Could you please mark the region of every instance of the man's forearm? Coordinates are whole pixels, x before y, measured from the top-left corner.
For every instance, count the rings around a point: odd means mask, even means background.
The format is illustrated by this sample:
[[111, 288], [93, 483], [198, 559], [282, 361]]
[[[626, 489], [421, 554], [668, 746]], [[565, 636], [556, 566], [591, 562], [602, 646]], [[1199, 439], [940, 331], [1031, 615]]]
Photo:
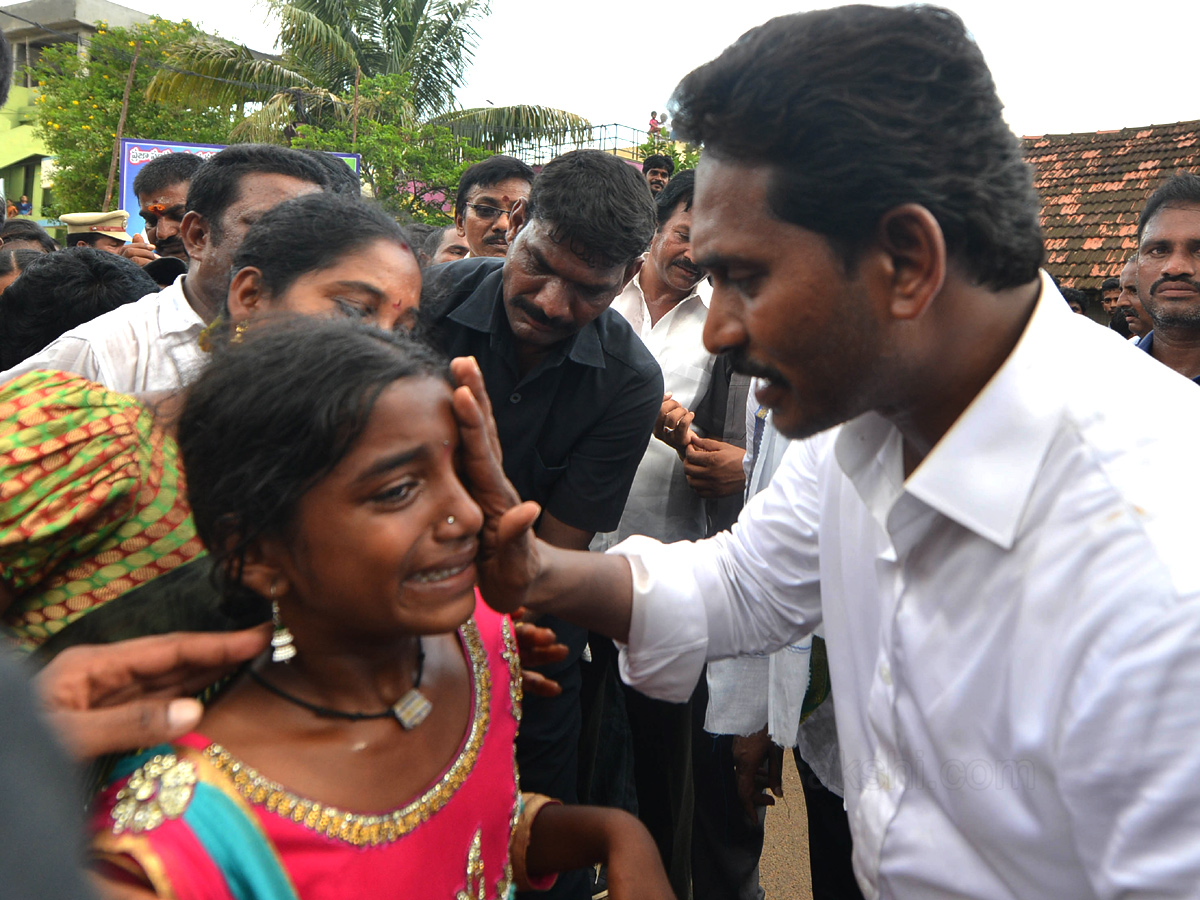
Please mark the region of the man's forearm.
[[626, 558], [606, 554], [564, 550], [539, 541], [540, 571], [531, 589], [529, 606], [537, 612], [550, 614], [622, 642], [628, 640], [632, 608], [633, 587], [631, 570]]

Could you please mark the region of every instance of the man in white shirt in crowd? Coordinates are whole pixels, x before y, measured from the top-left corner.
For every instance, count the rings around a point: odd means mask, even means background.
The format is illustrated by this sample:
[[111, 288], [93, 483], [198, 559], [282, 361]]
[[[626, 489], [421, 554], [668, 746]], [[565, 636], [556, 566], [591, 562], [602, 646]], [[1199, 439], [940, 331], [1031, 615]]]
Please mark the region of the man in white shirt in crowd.
[[[735, 353], [742, 370], [769, 380], [757, 393], [783, 435], [802, 439], [844, 422], [836, 434], [792, 445], [770, 486], [748, 503], [733, 531], [698, 543], [630, 539], [606, 555], [574, 553], [547, 546], [526, 531], [537, 510], [504, 485], [482, 415], [462, 390], [456, 400], [467, 443], [466, 472], [487, 517], [479, 563], [481, 594], [500, 608], [524, 603], [626, 641], [621, 670], [628, 682], [665, 699], [685, 700], [707, 659], [775, 649], [824, 623], [856, 877], [866, 898], [1195, 897], [1200, 875], [1200, 555], [1195, 551], [1200, 482], [1190, 477], [1200, 436], [1200, 398], [1193, 386], [1070, 311], [1044, 273], [1038, 197], [982, 56], [957, 15], [935, 7], [880, 8], [853, 6], [782, 17], [754, 30], [682, 82], [675, 95], [677, 131], [706, 148], [698, 173], [692, 239], [696, 261], [715, 281], [704, 338], [709, 349]], [[481, 391], [477, 369], [460, 359], [454, 369], [475, 393]]]
[[1193, 381], [1200, 384], [1200, 177], [1188, 172], [1173, 176], [1156, 189], [1147, 202], [1139, 221], [1138, 234], [1138, 294], [1154, 328], [1139, 340], [1138, 346], [1154, 358]]
[[[740, 493], [744, 484], [742, 468], [744, 449], [693, 430], [693, 415], [714, 377], [714, 355], [704, 348], [703, 331], [711, 289], [692, 260], [690, 245], [695, 173], [687, 170], [670, 181], [656, 196], [657, 229], [641, 268], [612, 303], [612, 308], [627, 320], [662, 368], [666, 393], [654, 434], [639, 464], [617, 531], [597, 535], [591, 549], [605, 549], [631, 535], [646, 535], [665, 541], [702, 539], [707, 533], [706, 496], [717, 496], [708, 484], [727, 484], [726, 493]], [[631, 731], [638, 813], [655, 838], [673, 887], [680, 896], [687, 894], [691, 872], [692, 779], [686, 760], [691, 757], [692, 705], [664, 703], [627, 690], [625, 700]], [[684, 467], [685, 457], [694, 461], [703, 457], [704, 494], [690, 486]], [[611, 648], [593, 644], [594, 657], [603, 665]]]
[[205, 355], [199, 344], [200, 333], [220, 312], [228, 289], [232, 259], [250, 225], [266, 211], [291, 198], [327, 188], [328, 177], [321, 166], [301, 153], [273, 145], [235, 145], [218, 153], [199, 168], [189, 188], [181, 234], [189, 259], [188, 272], [166, 288], [71, 329], [39, 352], [0, 375], [0, 383], [37, 368], [75, 372], [118, 392], [139, 393], [179, 389], [203, 366]]

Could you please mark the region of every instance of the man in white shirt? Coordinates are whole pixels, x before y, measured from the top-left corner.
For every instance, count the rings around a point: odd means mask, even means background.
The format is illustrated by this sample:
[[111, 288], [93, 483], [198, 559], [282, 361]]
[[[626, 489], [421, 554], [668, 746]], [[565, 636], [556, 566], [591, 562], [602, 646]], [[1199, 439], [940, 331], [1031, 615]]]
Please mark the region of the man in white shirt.
[[165, 289], [72, 328], [39, 352], [1, 374], [0, 383], [37, 368], [76, 372], [113, 390], [129, 393], [175, 390], [187, 383], [206, 361], [197, 339], [222, 309], [228, 287], [232, 257], [249, 227], [266, 211], [288, 199], [328, 187], [328, 177], [320, 165], [299, 152], [273, 145], [234, 145], [216, 155], [199, 168], [189, 188], [181, 234], [189, 259], [188, 272]]
[[[604, 547], [637, 533], [663, 540], [699, 539], [706, 535], [705, 498], [688, 484], [682, 458], [695, 438], [714, 437], [694, 432], [691, 417], [713, 378], [714, 356], [703, 345], [703, 331], [711, 289], [691, 258], [690, 241], [695, 172], [687, 170], [672, 180], [656, 199], [658, 227], [641, 269], [611, 305], [630, 324], [661, 366], [667, 396], [654, 432], [658, 440], [651, 441], [639, 465], [618, 530], [597, 537]], [[697, 442], [706, 447], [719, 444], [732, 450], [726, 468], [732, 476], [732, 493], [741, 493], [743, 449], [714, 440]], [[716, 447], [696, 453], [716, 453]]]
[[[824, 623], [857, 879], [867, 898], [1194, 898], [1200, 879], [1200, 558], [1195, 551], [1200, 485], [1191, 475], [1200, 435], [1200, 402], [1193, 385], [1069, 310], [1040, 266], [1039, 202], [981, 54], [956, 15], [936, 7], [878, 8], [854, 6], [781, 17], [753, 31], [682, 82], [675, 95], [677, 130], [706, 148], [698, 173], [692, 239], [697, 261], [715, 280], [704, 340], [770, 383], [756, 392], [784, 436], [801, 439], [840, 424], [837, 434], [791, 447], [770, 486], [750, 501], [732, 532], [703, 542], [666, 545], [634, 537], [606, 556], [558, 551], [526, 535], [536, 511], [506, 490], [486, 437], [486, 420], [460, 391], [468, 476], [488, 518], [479, 563], [482, 596], [502, 608], [524, 602], [622, 640], [625, 679], [668, 700], [688, 697], [705, 660], [777, 648]], [[480, 386], [475, 368], [464, 359], [454, 369], [473, 391]], [[1078, 377], [1104, 370], [1102, 386]]]

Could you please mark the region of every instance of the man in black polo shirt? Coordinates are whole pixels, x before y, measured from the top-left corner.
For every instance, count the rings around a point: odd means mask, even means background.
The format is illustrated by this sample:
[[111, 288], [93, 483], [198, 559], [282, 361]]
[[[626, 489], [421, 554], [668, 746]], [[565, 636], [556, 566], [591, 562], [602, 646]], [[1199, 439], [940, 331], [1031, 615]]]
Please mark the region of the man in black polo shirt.
[[[663, 399], [663, 377], [656, 361], [624, 319], [608, 308], [636, 272], [656, 227], [656, 211], [646, 183], [634, 167], [600, 151], [576, 151], [556, 158], [538, 175], [527, 200], [518, 200], [511, 211], [506, 259], [470, 259], [428, 269], [422, 306], [447, 354], [477, 358], [494, 408], [507, 475], [525, 500], [535, 500], [544, 507], [536, 532], [552, 545], [585, 550], [594, 533], [615, 530]], [[553, 700], [527, 696], [518, 745], [522, 787], [572, 802], [576, 795], [576, 760], [579, 731], [579, 659], [587, 637], [584, 630], [555, 621], [548, 622], [572, 651], [564, 663], [539, 670], [560, 682], [564, 693]], [[589, 896], [582, 878], [563, 877], [554, 896]]]

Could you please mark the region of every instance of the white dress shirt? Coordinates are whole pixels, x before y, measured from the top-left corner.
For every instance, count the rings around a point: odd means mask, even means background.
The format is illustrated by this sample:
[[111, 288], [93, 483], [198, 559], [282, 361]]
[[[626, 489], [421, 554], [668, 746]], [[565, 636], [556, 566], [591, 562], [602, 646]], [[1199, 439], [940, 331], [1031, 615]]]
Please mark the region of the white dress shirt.
[[196, 376], [206, 363], [207, 355], [199, 348], [198, 337], [206, 325], [185, 298], [182, 286], [185, 276], [181, 275], [170, 286], [113, 310], [69, 330], [42, 350], [0, 375], [0, 384], [39, 368], [77, 373], [112, 390], [129, 394], [178, 389]]
[[1044, 275], [1041, 299], [1014, 352], [918, 468], [904, 479], [899, 431], [875, 413], [843, 425], [829, 449], [812, 440], [791, 445], [771, 485], [748, 504], [733, 531], [701, 543], [666, 545], [635, 537], [617, 548], [633, 565], [635, 602], [622, 674], [641, 690], [670, 700], [687, 698], [705, 660], [783, 646], [824, 620], [857, 877], [868, 898], [1180, 898], [1200, 896], [1200, 483], [1200, 394], [1194, 385], [1070, 310]]
[[[653, 323], [641, 289], [639, 272], [612, 303], [612, 308], [626, 319], [657, 360], [663, 372], [665, 390], [686, 409], [693, 410], [709, 387], [715, 357], [704, 348], [703, 332], [711, 289], [706, 280], [700, 280], [695, 290]], [[651, 438], [634, 478], [617, 531], [598, 535], [592, 549], [602, 549], [633, 534], [647, 535], [666, 541], [702, 538], [706, 532], [705, 501], [688, 486], [681, 461], [673, 449], [661, 441]]]

